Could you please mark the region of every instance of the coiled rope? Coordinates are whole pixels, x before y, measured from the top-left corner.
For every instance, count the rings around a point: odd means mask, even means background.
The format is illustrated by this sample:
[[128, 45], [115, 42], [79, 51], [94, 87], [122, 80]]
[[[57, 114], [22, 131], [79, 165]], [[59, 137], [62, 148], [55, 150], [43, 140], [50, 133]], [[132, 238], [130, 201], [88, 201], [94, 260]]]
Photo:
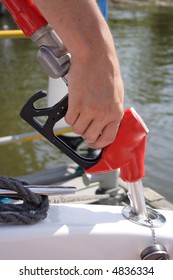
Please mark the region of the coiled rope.
[[[9, 177], [0, 177], [0, 189], [12, 190], [16, 193], [4, 196], [11, 199], [10, 202], [6, 204], [0, 203], [0, 224], [6, 224], [25, 225], [34, 224], [47, 217], [47, 212], [49, 207], [48, 196], [44, 195], [40, 195], [32, 192], [32, 191], [25, 187], [28, 183]], [[19, 200], [19, 202], [23, 201], [23, 203], [14, 204], [12, 200], [13, 198]]]

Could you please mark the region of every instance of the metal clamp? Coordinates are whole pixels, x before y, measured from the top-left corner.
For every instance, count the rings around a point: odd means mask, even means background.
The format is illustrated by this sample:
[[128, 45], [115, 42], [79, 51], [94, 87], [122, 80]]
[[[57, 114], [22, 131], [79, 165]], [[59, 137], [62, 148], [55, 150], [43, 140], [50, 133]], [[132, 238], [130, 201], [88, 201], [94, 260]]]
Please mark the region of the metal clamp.
[[51, 78], [62, 78], [67, 85], [67, 78], [65, 77], [69, 70], [71, 62], [71, 56], [66, 49], [62, 41], [53, 29], [48, 25], [46, 25], [41, 28], [30, 37], [31, 40], [36, 43], [39, 48], [37, 53], [37, 57], [40, 63]]

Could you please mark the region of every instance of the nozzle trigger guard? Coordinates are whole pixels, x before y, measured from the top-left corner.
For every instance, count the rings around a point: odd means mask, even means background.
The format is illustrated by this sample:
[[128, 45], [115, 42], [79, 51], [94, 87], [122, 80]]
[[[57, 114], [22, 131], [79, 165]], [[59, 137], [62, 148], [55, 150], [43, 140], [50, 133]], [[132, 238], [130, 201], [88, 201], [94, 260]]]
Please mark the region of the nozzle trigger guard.
[[[68, 108], [68, 94], [61, 99], [58, 103], [51, 107], [45, 108], [35, 108], [34, 103], [40, 99], [46, 97], [47, 93], [44, 91], [39, 91], [30, 98], [24, 106], [21, 111], [20, 116], [36, 130], [55, 146], [58, 148], [80, 166], [85, 169], [90, 167], [94, 165], [99, 161], [101, 157], [101, 153], [95, 158], [86, 158], [82, 156], [77, 153], [57, 136], [55, 135], [54, 130], [53, 130], [56, 123], [65, 116], [66, 113]], [[44, 124], [40, 123], [37, 118], [43, 116], [47, 117], [47, 118]]]

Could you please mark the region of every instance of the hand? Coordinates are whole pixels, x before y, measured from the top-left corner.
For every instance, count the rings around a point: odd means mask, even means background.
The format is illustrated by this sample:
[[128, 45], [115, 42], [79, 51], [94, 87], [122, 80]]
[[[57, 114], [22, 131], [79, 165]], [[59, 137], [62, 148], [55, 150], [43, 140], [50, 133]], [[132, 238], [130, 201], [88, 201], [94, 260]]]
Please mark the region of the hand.
[[123, 98], [124, 94], [122, 81], [119, 68], [119, 64], [116, 56], [112, 54], [112, 60], [106, 56], [101, 57], [97, 56], [86, 63], [80, 63], [79, 60], [74, 58], [68, 75], [69, 87], [69, 108], [65, 117], [66, 122], [73, 127], [73, 131], [77, 134], [81, 135], [88, 143], [89, 146], [96, 149], [102, 148], [108, 145], [114, 141], [120, 122], [123, 116]]

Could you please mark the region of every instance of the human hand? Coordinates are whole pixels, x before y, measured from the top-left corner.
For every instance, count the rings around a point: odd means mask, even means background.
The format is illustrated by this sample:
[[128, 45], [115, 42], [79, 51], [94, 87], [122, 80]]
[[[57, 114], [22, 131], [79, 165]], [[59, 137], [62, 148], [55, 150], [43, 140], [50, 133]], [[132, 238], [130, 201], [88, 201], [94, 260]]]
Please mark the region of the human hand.
[[91, 148], [99, 149], [105, 147], [114, 141], [121, 120], [123, 115], [123, 100], [124, 96], [123, 83], [121, 77], [118, 60], [114, 53], [111, 58], [107, 56], [99, 57], [98, 55], [95, 59], [91, 59], [85, 63], [80, 63], [79, 60], [74, 58], [68, 75], [69, 89], [69, 107], [65, 119], [68, 124], [72, 126], [74, 132], [82, 136], [88, 143]]

